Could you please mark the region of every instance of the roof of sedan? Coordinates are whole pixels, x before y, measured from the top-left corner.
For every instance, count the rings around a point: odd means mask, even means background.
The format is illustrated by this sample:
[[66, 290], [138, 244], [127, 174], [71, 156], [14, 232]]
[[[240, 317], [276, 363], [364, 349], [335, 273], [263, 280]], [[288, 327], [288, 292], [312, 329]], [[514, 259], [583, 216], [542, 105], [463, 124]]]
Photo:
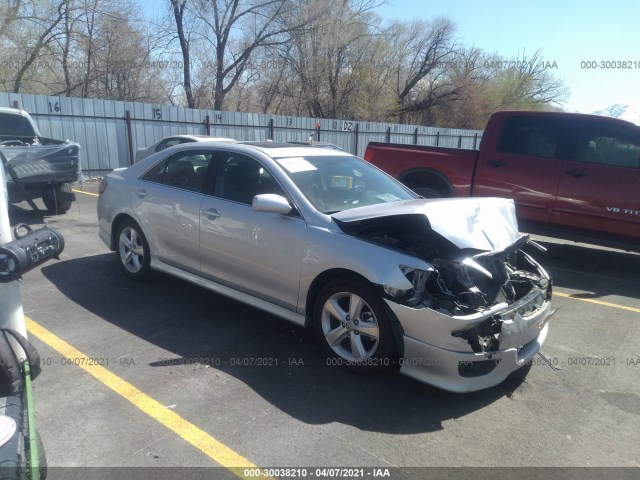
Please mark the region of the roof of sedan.
[[309, 145], [306, 146], [297, 144], [269, 142], [238, 142], [238, 144], [245, 145], [255, 148], [274, 158], [278, 158], [300, 156], [320, 156], [351, 155], [343, 151], [316, 147]]

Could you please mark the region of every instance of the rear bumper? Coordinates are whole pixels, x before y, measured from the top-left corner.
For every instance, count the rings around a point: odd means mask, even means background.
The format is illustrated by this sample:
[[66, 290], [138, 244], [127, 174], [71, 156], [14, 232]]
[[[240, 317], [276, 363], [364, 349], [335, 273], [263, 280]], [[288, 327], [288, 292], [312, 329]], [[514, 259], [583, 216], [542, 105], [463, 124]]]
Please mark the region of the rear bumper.
[[111, 250], [112, 250], [111, 238], [111, 234], [110, 230], [108, 230], [101, 225], [99, 227], [99, 237], [106, 246]]

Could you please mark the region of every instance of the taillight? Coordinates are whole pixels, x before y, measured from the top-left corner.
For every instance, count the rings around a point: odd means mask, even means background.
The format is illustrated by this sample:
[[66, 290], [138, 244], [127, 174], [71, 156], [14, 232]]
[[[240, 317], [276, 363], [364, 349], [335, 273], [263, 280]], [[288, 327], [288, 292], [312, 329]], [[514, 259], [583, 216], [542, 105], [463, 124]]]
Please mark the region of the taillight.
[[100, 182], [98, 190], [98, 193], [101, 194], [105, 191], [108, 185], [108, 181], [107, 183], [106, 179], [102, 179]]

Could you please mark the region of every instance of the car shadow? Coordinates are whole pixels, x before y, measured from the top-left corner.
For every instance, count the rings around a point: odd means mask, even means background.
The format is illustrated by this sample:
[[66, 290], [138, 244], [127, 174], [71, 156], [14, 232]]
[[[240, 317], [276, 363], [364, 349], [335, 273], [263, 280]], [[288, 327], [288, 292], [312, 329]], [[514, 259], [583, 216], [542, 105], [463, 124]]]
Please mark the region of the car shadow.
[[529, 246], [527, 250], [552, 275], [554, 286], [584, 292], [573, 294], [579, 298], [598, 298], [610, 295], [616, 295], [634, 298], [640, 298], [640, 285], [637, 281], [640, 271], [640, 255], [635, 253], [629, 253], [618, 250], [603, 249], [582, 244], [547, 242], [536, 240], [536, 242], [547, 248], [547, 252], [541, 252]]
[[121, 273], [114, 254], [103, 254], [52, 263], [42, 268], [42, 273], [70, 300], [94, 314], [126, 331], [171, 353], [165, 358], [142, 365], [143, 368], [169, 368], [191, 362], [207, 363], [215, 369], [239, 379], [277, 408], [308, 424], [344, 423], [363, 430], [396, 434], [436, 431], [442, 429], [445, 421], [462, 417], [526, 387], [525, 377], [530, 367], [521, 368], [498, 387], [467, 394], [454, 394], [421, 384], [401, 375], [358, 376], [328, 364], [311, 330], [298, 327], [276, 317], [191, 284], [165, 275], [159, 275], [148, 282], [135, 282]]

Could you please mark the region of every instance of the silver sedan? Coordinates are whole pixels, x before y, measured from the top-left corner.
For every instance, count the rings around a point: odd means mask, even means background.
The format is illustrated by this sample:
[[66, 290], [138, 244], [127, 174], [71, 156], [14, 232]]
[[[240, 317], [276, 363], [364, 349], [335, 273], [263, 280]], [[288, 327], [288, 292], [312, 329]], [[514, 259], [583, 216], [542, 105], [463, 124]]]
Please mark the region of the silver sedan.
[[496, 385], [535, 356], [546, 337], [551, 309], [551, 281], [545, 270], [522, 248], [531, 241], [518, 233], [513, 201], [498, 198], [425, 200], [367, 162], [345, 152], [283, 144], [202, 142], [183, 145], [153, 155], [128, 168], [113, 171], [101, 182], [98, 209], [100, 238], [116, 253], [123, 271], [132, 278], [143, 279], [153, 270], [165, 272], [314, 330], [330, 363], [357, 372], [396, 370], [418, 380], [455, 392], [473, 391]]

